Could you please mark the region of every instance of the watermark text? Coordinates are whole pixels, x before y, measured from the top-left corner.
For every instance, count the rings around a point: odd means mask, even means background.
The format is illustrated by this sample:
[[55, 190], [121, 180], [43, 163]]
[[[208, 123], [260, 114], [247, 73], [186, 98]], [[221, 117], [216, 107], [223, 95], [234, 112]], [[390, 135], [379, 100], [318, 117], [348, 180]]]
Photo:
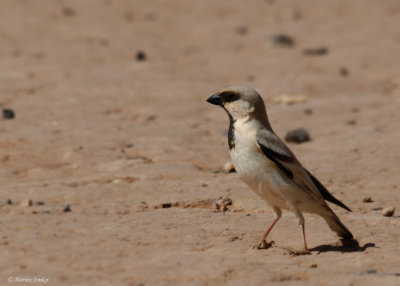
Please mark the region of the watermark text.
[[40, 283], [45, 284], [49, 282], [49, 278], [43, 277], [45, 276], [39, 277], [35, 277], [37, 276], [31, 277], [15, 276], [11, 276], [9, 277], [8, 278], [8, 282], [13, 283], [28, 283], [33, 284]]

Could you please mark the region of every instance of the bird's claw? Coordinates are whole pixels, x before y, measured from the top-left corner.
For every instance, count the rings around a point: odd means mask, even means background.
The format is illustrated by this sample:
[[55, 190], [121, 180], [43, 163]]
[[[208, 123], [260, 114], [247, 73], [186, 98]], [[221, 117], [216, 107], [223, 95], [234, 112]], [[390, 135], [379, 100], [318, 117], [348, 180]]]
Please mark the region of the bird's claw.
[[276, 242], [272, 241], [268, 242], [264, 240], [261, 241], [261, 242], [253, 247], [255, 249], [259, 249], [257, 250], [263, 249], [267, 249], [271, 247], [272, 247], [272, 245]]

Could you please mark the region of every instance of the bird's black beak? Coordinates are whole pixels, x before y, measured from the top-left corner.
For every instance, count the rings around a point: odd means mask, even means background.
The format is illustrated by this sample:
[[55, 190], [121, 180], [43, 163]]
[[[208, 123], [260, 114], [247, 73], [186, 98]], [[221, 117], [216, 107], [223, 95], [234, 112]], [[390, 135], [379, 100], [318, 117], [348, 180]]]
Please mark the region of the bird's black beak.
[[210, 97], [207, 99], [207, 103], [208, 102], [212, 104], [222, 106], [223, 101], [221, 97], [217, 92], [216, 94], [214, 94]]

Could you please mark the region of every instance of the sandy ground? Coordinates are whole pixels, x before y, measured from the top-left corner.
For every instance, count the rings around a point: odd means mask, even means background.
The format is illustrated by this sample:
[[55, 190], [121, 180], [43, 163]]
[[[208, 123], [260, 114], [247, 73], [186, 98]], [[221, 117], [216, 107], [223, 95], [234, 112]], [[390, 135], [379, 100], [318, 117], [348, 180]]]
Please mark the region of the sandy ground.
[[[45, 278], [36, 284], [60, 285], [400, 285], [400, 186], [399, 182], [400, 112], [400, 4], [396, 1], [238, 1], [161, 1], [56, 1], [2, 0], [0, 4], [0, 106], [15, 110], [15, 119], [0, 121], [0, 216], [1, 237], [0, 285], [19, 284], [21, 278]], [[338, 238], [319, 217], [306, 215], [306, 230], [312, 255], [292, 257], [289, 250], [302, 248], [301, 235], [294, 215], [286, 212], [270, 236], [276, 245], [268, 250], [255, 250], [251, 248], [260, 239], [273, 217], [271, 210], [240, 181], [237, 174], [220, 172], [230, 159], [225, 135], [229, 120], [222, 110], [204, 102], [213, 93], [230, 85], [249, 85], [263, 94], [274, 130], [283, 138], [288, 130], [303, 127], [311, 133], [312, 142], [289, 145], [301, 162], [323, 182], [332, 193], [352, 209], [352, 213], [333, 207], [358, 240], [360, 247], [346, 248], [338, 246]], [[214, 211], [211, 201], [221, 196], [231, 197], [233, 204], [225, 213]], [[280, 33], [294, 37], [294, 46], [273, 45], [270, 37]], [[323, 47], [329, 52], [324, 55], [304, 55], [304, 49]], [[391, 206], [398, 210], [393, 217], [382, 217], [382, 209]], [[279, 102], [285, 96], [303, 101], [290, 105]], [[147, 56], [141, 61], [136, 58], [140, 50]], [[369, 204], [362, 201], [368, 196], [373, 199]]]

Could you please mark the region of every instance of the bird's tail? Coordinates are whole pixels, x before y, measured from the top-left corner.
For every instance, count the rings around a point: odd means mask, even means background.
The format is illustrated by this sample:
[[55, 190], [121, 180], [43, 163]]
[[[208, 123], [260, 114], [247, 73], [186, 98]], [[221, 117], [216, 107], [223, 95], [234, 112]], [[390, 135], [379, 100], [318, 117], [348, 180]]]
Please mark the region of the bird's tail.
[[345, 239], [349, 239], [353, 238], [353, 236], [351, 232], [347, 229], [334, 212], [328, 207], [329, 210], [323, 217], [327, 223], [331, 230], [332, 230], [338, 234], [338, 236], [339, 236]]

